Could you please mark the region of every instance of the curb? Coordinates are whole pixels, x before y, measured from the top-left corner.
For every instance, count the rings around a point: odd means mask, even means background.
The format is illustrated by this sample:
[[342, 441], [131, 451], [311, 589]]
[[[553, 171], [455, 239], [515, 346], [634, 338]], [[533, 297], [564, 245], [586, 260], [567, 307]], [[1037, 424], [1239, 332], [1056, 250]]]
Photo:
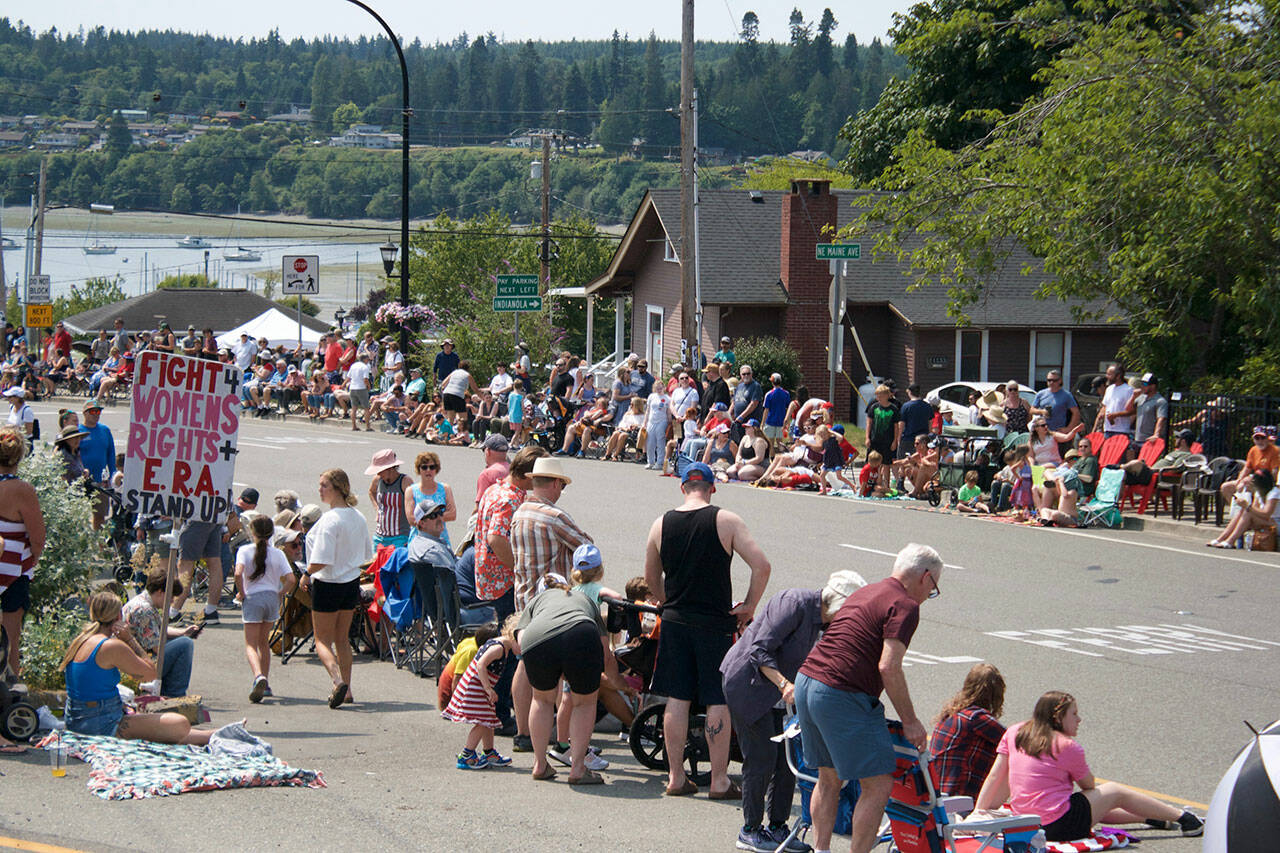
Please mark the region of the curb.
[[1208, 537], [1214, 536], [1223, 529], [1210, 522], [1195, 526], [1193, 522], [1133, 515], [1123, 515], [1123, 529], [1128, 530], [1174, 536], [1179, 538], [1202, 542]]

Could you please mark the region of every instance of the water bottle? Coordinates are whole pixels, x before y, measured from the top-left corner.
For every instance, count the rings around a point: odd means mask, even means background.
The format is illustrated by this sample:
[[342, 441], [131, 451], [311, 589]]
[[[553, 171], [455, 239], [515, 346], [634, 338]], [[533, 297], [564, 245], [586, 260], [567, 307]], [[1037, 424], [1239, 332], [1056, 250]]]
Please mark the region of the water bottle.
[[1047, 840], [1043, 829], [1039, 829], [1035, 834], [1030, 841], [1027, 849], [1029, 853], [1044, 853], [1047, 849]]
[[1243, 541], [1243, 550], [1252, 550], [1255, 532], [1251, 530], [1244, 534]]

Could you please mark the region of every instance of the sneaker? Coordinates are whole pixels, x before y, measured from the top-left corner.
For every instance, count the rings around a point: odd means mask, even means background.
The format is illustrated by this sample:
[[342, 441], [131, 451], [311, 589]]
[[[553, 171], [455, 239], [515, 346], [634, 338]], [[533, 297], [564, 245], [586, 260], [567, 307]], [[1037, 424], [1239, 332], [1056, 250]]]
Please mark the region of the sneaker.
[[456, 767], [460, 770], [482, 770], [488, 767], [487, 758], [483, 755], [474, 753], [468, 750], [465, 750], [457, 756]]
[[1184, 811], [1177, 821], [1177, 826], [1181, 831], [1181, 835], [1185, 837], [1194, 837], [1203, 835], [1204, 829], [1204, 821], [1190, 811]]
[[[787, 840], [791, 831], [787, 824], [783, 824], [775, 828], [766, 828], [761, 831], [773, 838], [775, 850]], [[798, 837], [789, 840], [782, 849], [788, 853], [810, 853], [813, 848]]]
[[265, 677], [259, 676], [254, 681], [249, 695], [249, 699], [252, 703], [256, 704], [261, 702], [265, 694], [267, 687], [267, 681]]
[[530, 735], [524, 735], [516, 734], [513, 738], [512, 751], [516, 753], [527, 753], [533, 751]]
[[550, 744], [547, 750], [547, 756], [552, 759], [565, 766], [571, 766], [570, 750], [566, 747], [562, 747], [558, 744]]
[[273, 693], [269, 685], [269, 684], [264, 685], [263, 695], [265, 698], [269, 698], [273, 696]]
[[220, 622], [219, 615], [216, 610], [212, 612], [205, 611], [201, 617], [201, 622], [205, 624], [217, 624]]
[[495, 730], [494, 734], [498, 736], [507, 737], [512, 737], [516, 735], [517, 729], [515, 722], [511, 721], [503, 725], [499, 728]]
[[601, 771], [609, 768], [610, 763], [599, 755], [588, 752], [585, 759], [585, 767], [591, 771]]
[[501, 755], [495, 748], [484, 752], [483, 757], [488, 766], [505, 767], [512, 765], [512, 759]]
[[736, 845], [737, 849], [759, 853], [773, 853], [776, 849], [777, 843], [769, 833], [764, 828], [755, 828], [749, 829], [744, 828], [739, 831]]
[[1176, 821], [1167, 821], [1159, 819], [1147, 819], [1143, 822], [1148, 826], [1160, 830], [1175, 830], [1180, 828]]
[[182, 611], [176, 614], [178, 615], [171, 615], [169, 621], [170, 628], [180, 625], [185, 619], [185, 615]]

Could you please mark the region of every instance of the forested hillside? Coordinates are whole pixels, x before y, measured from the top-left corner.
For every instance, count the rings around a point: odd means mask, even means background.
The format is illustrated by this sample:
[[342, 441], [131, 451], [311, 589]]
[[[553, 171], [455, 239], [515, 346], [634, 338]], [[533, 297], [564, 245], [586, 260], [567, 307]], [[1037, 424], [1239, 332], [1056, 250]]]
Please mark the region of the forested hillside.
[[[249, 41], [171, 32], [36, 32], [0, 17], [0, 114], [106, 121], [114, 109], [141, 109], [157, 120], [241, 111], [248, 123], [296, 108], [311, 109], [312, 124], [289, 128], [259, 127], [206, 135], [169, 152], [117, 150], [56, 156], [51, 192], [65, 202], [113, 201], [119, 204], [194, 210], [277, 209], [344, 215], [386, 215], [393, 200], [378, 196], [395, 165], [378, 152], [327, 149], [318, 144], [354, 120], [399, 130], [399, 71], [392, 48], [384, 39], [284, 41], [274, 32]], [[678, 43], [615, 33], [606, 41], [504, 43], [489, 34], [436, 42], [406, 34], [414, 143], [445, 147], [494, 145], [527, 128], [553, 127], [602, 145], [606, 155], [662, 162], [678, 146]], [[750, 156], [812, 149], [842, 156], [838, 132], [845, 119], [874, 104], [890, 75], [905, 75], [903, 61], [877, 39], [862, 45], [854, 34], [843, 34], [829, 9], [813, 22], [794, 10], [789, 44], [759, 41], [757, 15], [747, 12], [738, 41], [697, 45], [702, 147]], [[431, 154], [415, 155], [416, 216], [506, 195], [500, 207], [518, 218], [517, 163], [502, 153], [493, 158], [474, 152], [461, 157], [478, 176]], [[623, 168], [596, 160], [563, 174], [562, 194], [585, 208], [614, 213], [620, 206], [591, 197], [602, 179], [621, 195], [640, 165]], [[27, 157], [0, 156], [4, 194], [16, 198], [30, 191], [32, 169]]]

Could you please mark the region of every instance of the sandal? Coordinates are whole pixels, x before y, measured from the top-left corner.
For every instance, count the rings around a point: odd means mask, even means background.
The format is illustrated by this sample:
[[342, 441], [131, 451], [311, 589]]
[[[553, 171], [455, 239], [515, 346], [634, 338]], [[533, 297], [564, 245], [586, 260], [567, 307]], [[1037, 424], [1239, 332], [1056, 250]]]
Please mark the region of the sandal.
[[586, 770], [581, 777], [576, 778], [570, 777], [568, 780], [569, 785], [573, 786], [596, 785], [600, 785], [604, 784], [604, 780], [602, 776], [594, 771]]
[[548, 765], [543, 772], [539, 773], [536, 772], [531, 774], [533, 779], [537, 781], [549, 781], [554, 780], [557, 776], [557, 772]]
[[673, 797], [694, 795], [698, 792], [699, 788], [692, 780], [686, 778], [684, 784], [677, 788], [672, 788], [668, 787], [664, 789], [664, 795]]
[[708, 795], [708, 799], [713, 800], [742, 800], [742, 790], [735, 782], [731, 781], [727, 789], [722, 792], [709, 791]]
[[328, 704], [331, 709], [337, 709], [344, 701], [348, 689], [348, 685], [344, 683], [338, 683], [332, 690], [328, 700]]

